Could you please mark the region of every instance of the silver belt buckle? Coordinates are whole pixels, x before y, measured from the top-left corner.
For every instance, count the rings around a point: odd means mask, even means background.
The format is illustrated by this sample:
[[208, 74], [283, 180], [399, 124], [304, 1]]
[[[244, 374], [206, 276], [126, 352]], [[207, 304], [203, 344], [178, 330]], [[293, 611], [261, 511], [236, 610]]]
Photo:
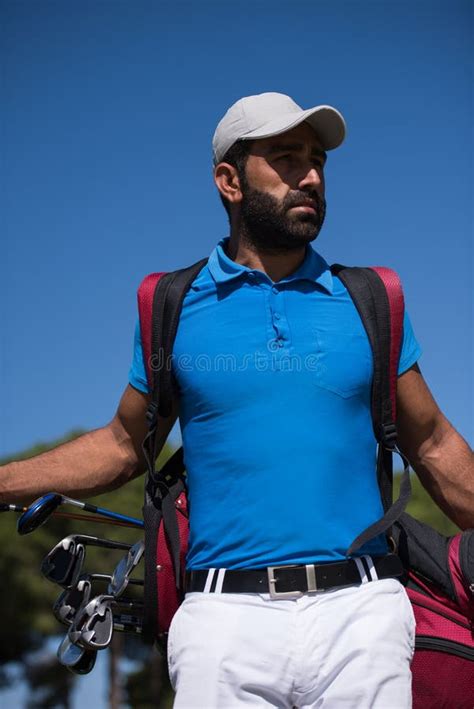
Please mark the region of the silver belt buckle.
[[[278, 580], [275, 577], [275, 570], [287, 568], [293, 568], [297, 565], [290, 565], [286, 566], [278, 566], [268, 567], [267, 570], [269, 589], [270, 597], [275, 600], [280, 599], [285, 599], [298, 598], [304, 595], [305, 592], [301, 591], [296, 591], [278, 592], [275, 587]], [[314, 592], [317, 590], [316, 585], [314, 564], [311, 564], [306, 565], [307, 592]]]

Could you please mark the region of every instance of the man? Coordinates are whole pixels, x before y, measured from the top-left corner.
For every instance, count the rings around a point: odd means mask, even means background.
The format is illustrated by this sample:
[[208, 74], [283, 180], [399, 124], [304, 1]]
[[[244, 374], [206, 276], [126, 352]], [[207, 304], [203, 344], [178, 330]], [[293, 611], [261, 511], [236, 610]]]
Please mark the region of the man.
[[[174, 369], [180, 393], [171, 417], [159, 421], [160, 445], [180, 415], [191, 508], [188, 568], [194, 572], [190, 590], [173, 620], [169, 636], [170, 674], [177, 693], [175, 706], [224, 709], [237, 706], [399, 708], [411, 706], [410, 667], [415, 623], [404, 589], [396, 579], [371, 572], [371, 583], [334, 584], [330, 589], [274, 598], [270, 594], [271, 567], [299, 565], [310, 577], [315, 565], [339, 564], [342, 579], [350, 563], [345, 554], [352, 540], [383, 513], [374, 470], [375, 444], [370, 415], [371, 354], [363, 326], [345, 288], [310, 245], [322, 227], [325, 210], [324, 167], [327, 151], [341, 145], [345, 130], [343, 117], [326, 105], [304, 111], [285, 95], [270, 93], [238, 100], [219, 123], [213, 140], [215, 182], [229, 216], [231, 237], [221, 240], [186, 295], [174, 347]], [[140, 446], [146, 432], [145, 413], [149, 399], [138, 327], [130, 379], [114, 419], [106, 426], [32, 460], [15, 463], [0, 469], [0, 500], [25, 500], [50, 489], [86, 496], [121, 485], [145, 469]], [[474, 526], [474, 480], [471, 450], [438, 409], [416, 364], [420, 350], [406, 316], [398, 382], [398, 428], [400, 445], [437, 504], [461, 527]], [[375, 569], [388, 550], [385, 538], [375, 538], [358, 551]]]

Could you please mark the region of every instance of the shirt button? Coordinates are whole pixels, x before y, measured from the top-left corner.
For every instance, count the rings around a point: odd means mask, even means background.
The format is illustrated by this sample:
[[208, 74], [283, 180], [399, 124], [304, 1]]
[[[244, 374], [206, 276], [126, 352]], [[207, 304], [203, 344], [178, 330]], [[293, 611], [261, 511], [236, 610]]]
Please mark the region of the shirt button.
[[272, 287], [272, 293], [277, 294], [279, 293], [278, 289], [276, 287]]
[[284, 346], [284, 342], [280, 339], [278, 341], [278, 347], [281, 348]]
[[281, 315], [278, 313], [274, 313], [274, 317], [277, 321], [278, 320], [281, 318]]

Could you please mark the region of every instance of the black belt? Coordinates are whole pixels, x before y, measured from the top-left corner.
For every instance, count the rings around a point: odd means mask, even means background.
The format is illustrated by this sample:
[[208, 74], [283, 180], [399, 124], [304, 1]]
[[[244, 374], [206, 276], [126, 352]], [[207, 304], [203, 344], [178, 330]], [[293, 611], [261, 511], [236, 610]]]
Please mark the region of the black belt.
[[188, 571], [186, 575], [186, 592], [199, 591], [229, 593], [269, 593], [272, 598], [294, 598], [306, 593], [353, 585], [384, 578], [403, 576], [403, 566], [398, 556], [393, 553], [380, 557], [361, 556], [357, 561], [352, 558], [343, 562], [269, 567], [264, 569], [235, 570], [212, 569]]

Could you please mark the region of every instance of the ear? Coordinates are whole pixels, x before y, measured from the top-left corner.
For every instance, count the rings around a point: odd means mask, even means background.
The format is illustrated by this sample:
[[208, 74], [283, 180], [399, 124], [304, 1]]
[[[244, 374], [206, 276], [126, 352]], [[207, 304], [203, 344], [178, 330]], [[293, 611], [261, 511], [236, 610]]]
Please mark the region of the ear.
[[242, 200], [242, 194], [239, 177], [236, 168], [228, 163], [221, 162], [214, 168], [214, 181], [221, 195], [231, 203], [236, 204]]

